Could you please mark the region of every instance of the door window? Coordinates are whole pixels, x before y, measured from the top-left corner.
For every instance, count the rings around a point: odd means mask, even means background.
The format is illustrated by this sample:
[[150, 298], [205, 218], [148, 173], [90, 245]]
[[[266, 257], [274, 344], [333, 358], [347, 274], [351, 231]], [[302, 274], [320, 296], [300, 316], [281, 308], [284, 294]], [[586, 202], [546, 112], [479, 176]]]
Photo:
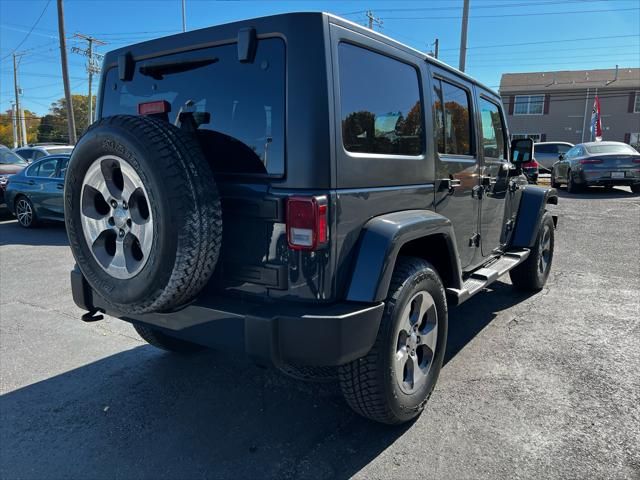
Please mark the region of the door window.
[[470, 98], [468, 91], [460, 87], [439, 79], [434, 79], [434, 102], [433, 106], [435, 122], [434, 127], [435, 142], [439, 153], [451, 155], [473, 155], [471, 133]]
[[55, 177], [56, 169], [58, 160], [54, 158], [55, 159], [44, 160], [36, 164], [29, 169], [28, 176], [39, 177], [44, 177], [51, 178]]
[[568, 145], [558, 144], [557, 147], [558, 153], [565, 153], [569, 151], [572, 147]]
[[484, 156], [488, 158], [493, 158], [502, 160], [506, 160], [505, 131], [501, 113], [498, 105], [483, 98], [480, 98], [480, 106], [482, 126], [482, 143]]
[[343, 146], [348, 152], [416, 156], [422, 154], [422, 108], [417, 70], [412, 66], [378, 53], [346, 43], [340, 43], [339, 49], [340, 93]]

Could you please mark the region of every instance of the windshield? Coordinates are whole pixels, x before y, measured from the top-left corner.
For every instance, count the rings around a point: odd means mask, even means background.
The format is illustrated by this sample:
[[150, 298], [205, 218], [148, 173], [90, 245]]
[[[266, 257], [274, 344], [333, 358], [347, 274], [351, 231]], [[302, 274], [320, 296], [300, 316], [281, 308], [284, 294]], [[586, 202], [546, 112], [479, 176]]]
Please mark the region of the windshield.
[[593, 154], [636, 154], [638, 153], [634, 148], [629, 145], [623, 144], [604, 144], [600, 145], [596, 145], [584, 146], [588, 153]]
[[48, 147], [44, 149], [46, 150], [48, 154], [52, 155], [57, 154], [68, 154], [72, 153], [73, 147]]
[[18, 155], [7, 148], [2, 148], [0, 151], [0, 164], [9, 164], [26, 165], [28, 162]]

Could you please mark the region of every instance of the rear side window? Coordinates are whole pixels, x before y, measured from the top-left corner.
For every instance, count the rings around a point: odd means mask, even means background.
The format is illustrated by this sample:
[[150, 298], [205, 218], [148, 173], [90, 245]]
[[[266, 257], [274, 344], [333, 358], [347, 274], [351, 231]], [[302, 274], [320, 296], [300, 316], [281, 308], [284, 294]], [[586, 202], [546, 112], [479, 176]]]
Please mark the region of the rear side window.
[[170, 102], [169, 121], [174, 124], [182, 123], [177, 118], [180, 113], [196, 113], [198, 139], [215, 172], [266, 175], [283, 175], [285, 167], [285, 44], [281, 38], [260, 39], [253, 63], [241, 63], [238, 59], [237, 43], [179, 53], [136, 62], [133, 80], [124, 82], [119, 80], [117, 67], [107, 73], [103, 90], [102, 117], [118, 114], [137, 114], [137, 104], [159, 100]]
[[484, 156], [489, 158], [493, 158], [502, 160], [506, 160], [505, 131], [500, 110], [498, 105], [483, 98], [481, 98], [479, 103], [480, 107], [482, 126], [482, 140]]
[[472, 155], [471, 126], [469, 91], [442, 80], [435, 78], [434, 83], [434, 133], [438, 152], [442, 154], [457, 155]]
[[544, 144], [542, 145], [535, 145], [535, 152], [538, 153], [549, 154], [553, 154], [558, 153], [558, 146], [555, 144]]
[[340, 89], [342, 133], [344, 148], [350, 152], [416, 156], [422, 154], [422, 109], [418, 73], [415, 68], [398, 60], [346, 43], [340, 43], [339, 48]]
[[43, 160], [32, 167], [28, 170], [28, 176], [53, 178], [55, 176], [58, 159], [54, 158], [53, 159]]

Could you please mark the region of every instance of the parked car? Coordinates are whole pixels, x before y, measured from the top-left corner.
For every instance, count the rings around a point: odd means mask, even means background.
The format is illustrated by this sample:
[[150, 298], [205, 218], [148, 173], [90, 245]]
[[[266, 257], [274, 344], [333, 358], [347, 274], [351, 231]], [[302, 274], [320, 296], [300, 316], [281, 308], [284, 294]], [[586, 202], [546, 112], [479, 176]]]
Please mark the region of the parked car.
[[559, 161], [554, 164], [551, 173], [551, 185], [556, 188], [566, 183], [568, 192], [573, 193], [590, 186], [603, 186], [609, 190], [616, 186], [630, 186], [633, 193], [640, 193], [640, 154], [631, 146], [621, 142], [604, 141], [602, 142], [591, 142], [576, 145], [566, 153], [559, 156]]
[[540, 142], [534, 144], [534, 158], [539, 163], [541, 173], [550, 173], [553, 164], [557, 162], [560, 154], [565, 154], [575, 145], [567, 142]]
[[33, 163], [19, 173], [11, 176], [6, 189], [6, 204], [13, 212], [22, 228], [30, 228], [36, 226], [40, 220], [55, 220], [60, 221], [64, 220], [63, 193], [65, 172], [69, 161], [69, 155], [51, 155]]
[[465, 301], [508, 272], [515, 288], [537, 292], [544, 287], [552, 265], [556, 219], [547, 208], [558, 201], [555, 189], [528, 185], [520, 167], [534, 152], [531, 138], [510, 141], [500, 94], [446, 64], [366, 28], [325, 13], [299, 13], [270, 16], [187, 32], [118, 49], [105, 55], [96, 123], [84, 134], [73, 151], [65, 180], [65, 220], [71, 249], [78, 265], [71, 273], [72, 299], [85, 310], [84, 321], [100, 321], [102, 311], [132, 323], [143, 339], [164, 350], [186, 352], [209, 346], [247, 352], [253, 360], [307, 376], [336, 375], [347, 403], [362, 416], [395, 425], [419, 416], [436, 383], [446, 351], [448, 309]]
[[23, 158], [29, 162], [32, 162], [49, 155], [71, 154], [73, 147], [72, 145], [58, 144], [33, 144], [28, 146], [16, 148], [14, 151]]
[[10, 176], [19, 172], [27, 166], [27, 163], [24, 159], [13, 152], [7, 147], [3, 145], [0, 145], [0, 208], [6, 208], [5, 193], [8, 180]]

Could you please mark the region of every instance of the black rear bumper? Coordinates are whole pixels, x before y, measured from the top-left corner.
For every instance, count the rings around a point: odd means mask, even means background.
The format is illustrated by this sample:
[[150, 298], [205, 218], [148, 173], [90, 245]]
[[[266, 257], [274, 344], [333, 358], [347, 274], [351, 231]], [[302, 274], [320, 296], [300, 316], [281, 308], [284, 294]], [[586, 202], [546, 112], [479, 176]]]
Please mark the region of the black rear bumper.
[[71, 272], [72, 293], [74, 301], [79, 307], [89, 311], [100, 311], [133, 323], [140, 323], [154, 327], [176, 337], [214, 348], [243, 348], [256, 363], [277, 365], [286, 364], [322, 366], [333, 366], [340, 365], [364, 356], [371, 348], [376, 338], [385, 303], [367, 304], [348, 302], [329, 304], [303, 304], [292, 302], [257, 302], [219, 296], [203, 295], [190, 305], [173, 312], [132, 315], [110, 310], [104, 300], [93, 291], [77, 268]]

